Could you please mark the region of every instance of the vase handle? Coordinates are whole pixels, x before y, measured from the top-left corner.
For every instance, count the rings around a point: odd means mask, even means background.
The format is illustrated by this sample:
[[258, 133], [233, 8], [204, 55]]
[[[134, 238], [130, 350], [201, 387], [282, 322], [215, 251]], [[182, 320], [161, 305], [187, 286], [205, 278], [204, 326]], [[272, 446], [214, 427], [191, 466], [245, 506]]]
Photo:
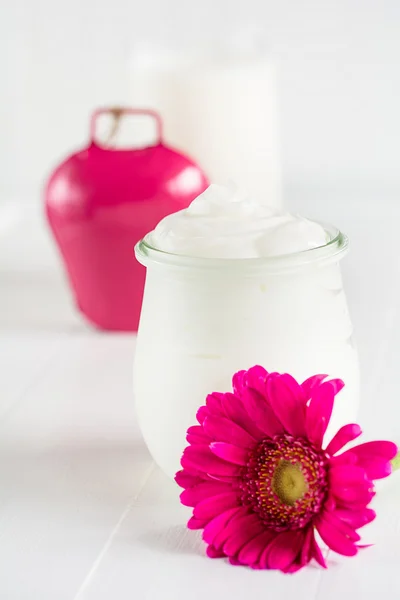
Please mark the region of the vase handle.
[[115, 107], [97, 108], [92, 114], [90, 120], [90, 140], [92, 144], [95, 144], [96, 124], [98, 117], [105, 114], [110, 114], [114, 119], [114, 123], [107, 142], [109, 143], [118, 130], [119, 124], [122, 116], [127, 115], [148, 116], [153, 118], [156, 123], [156, 144], [162, 143], [162, 120], [159, 114], [155, 110], [127, 107]]

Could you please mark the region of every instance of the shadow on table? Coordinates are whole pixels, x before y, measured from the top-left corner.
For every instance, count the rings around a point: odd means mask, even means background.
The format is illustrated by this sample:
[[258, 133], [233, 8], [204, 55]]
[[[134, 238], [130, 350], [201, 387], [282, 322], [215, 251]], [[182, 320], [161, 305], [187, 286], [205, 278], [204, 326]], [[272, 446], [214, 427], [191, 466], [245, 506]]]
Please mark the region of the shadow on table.
[[140, 441], [124, 441], [118, 442], [114, 440], [63, 441], [48, 448], [39, 447], [33, 442], [31, 446], [28, 441], [15, 440], [15, 445], [5, 444], [0, 445], [0, 504], [16, 504], [38, 514], [45, 510], [49, 521], [56, 520], [58, 515], [74, 517], [75, 524], [79, 522], [82, 516], [85, 520], [85, 526], [96, 525], [100, 514], [117, 511], [128, 503], [140, 490], [140, 482], [152, 462], [144, 443]]
[[157, 551], [163, 553], [171, 553], [185, 555], [204, 556], [205, 552], [205, 546], [201, 538], [201, 532], [188, 530], [185, 525], [175, 525], [150, 531], [138, 537], [138, 541], [152, 551]]

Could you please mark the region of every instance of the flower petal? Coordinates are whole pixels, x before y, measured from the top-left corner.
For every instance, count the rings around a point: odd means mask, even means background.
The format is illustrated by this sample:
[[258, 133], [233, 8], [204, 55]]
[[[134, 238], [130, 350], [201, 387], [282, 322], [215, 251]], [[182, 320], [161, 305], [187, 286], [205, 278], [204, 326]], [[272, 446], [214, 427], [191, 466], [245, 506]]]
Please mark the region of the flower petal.
[[273, 536], [270, 542], [266, 544], [266, 545], [259, 559], [258, 564], [259, 568], [262, 569], [268, 569], [268, 560], [269, 548], [272, 542], [281, 534], [276, 532], [272, 532]]
[[325, 569], [327, 569], [327, 565], [325, 559], [319, 546], [314, 536], [314, 534], [311, 543], [310, 552], [310, 556], [315, 559], [318, 564]]
[[326, 511], [326, 510], [321, 514], [320, 518], [330, 525], [349, 539], [354, 542], [360, 541], [360, 535], [356, 532], [354, 528], [347, 523], [343, 521], [337, 516], [336, 512]]
[[183, 488], [187, 488], [192, 487], [204, 481], [202, 478], [187, 471], [183, 470], [177, 472], [175, 476], [175, 480], [178, 485]]
[[200, 425], [195, 425], [188, 428], [187, 433], [195, 435], [205, 435], [203, 429], [204, 428]]
[[249, 451], [243, 448], [236, 446], [223, 442], [212, 442], [210, 445], [210, 449], [213, 454], [226, 461], [234, 464], [244, 466], [247, 464], [249, 456]]
[[332, 486], [346, 487], [359, 485], [363, 486], [367, 483], [367, 487], [372, 487], [372, 481], [368, 478], [364, 469], [358, 466], [352, 465], [344, 465], [331, 468], [329, 474], [330, 481]]
[[190, 426], [187, 431], [186, 440], [191, 444], [209, 444], [212, 440], [205, 434], [202, 426], [200, 425]]
[[288, 531], [278, 534], [268, 547], [266, 559], [268, 568], [281, 570], [283, 571], [289, 568], [294, 561], [301, 550], [305, 536], [304, 531], [299, 530], [297, 531]]
[[239, 505], [238, 496], [236, 492], [229, 492], [210, 497], [198, 503], [194, 508], [193, 515], [196, 519], [208, 521], [212, 519], [221, 513], [231, 508], [234, 508]]
[[384, 478], [391, 474], [392, 468], [390, 461], [397, 453], [397, 446], [391, 442], [385, 441], [372, 441], [354, 447], [342, 454], [343, 458], [349, 454], [357, 456], [357, 464], [364, 469], [370, 479], [379, 479]]
[[225, 394], [222, 404], [227, 417], [246, 431], [256, 440], [258, 441], [265, 437], [263, 433], [252, 420], [245, 409], [240, 398], [232, 394]]
[[370, 441], [357, 446], [351, 449], [352, 452], [356, 453], [359, 458], [363, 457], [367, 458], [374, 457], [378, 457], [383, 458], [387, 460], [392, 460], [396, 455], [398, 451], [397, 445], [389, 441]]
[[253, 389], [264, 395], [266, 391], [266, 381], [269, 374], [263, 366], [255, 365], [248, 370], [243, 376], [243, 380], [245, 387]]
[[245, 370], [241, 370], [234, 374], [232, 381], [232, 385], [234, 393], [240, 396], [243, 389], [245, 385], [244, 381], [244, 377], [246, 373], [246, 371]]
[[335, 396], [342, 390], [345, 385], [345, 384], [343, 381], [343, 380], [336, 378], [337, 379], [333, 379], [329, 380], [329, 383], [333, 386], [334, 390], [334, 394]]
[[284, 427], [287, 432], [292, 435], [305, 437], [306, 433], [305, 424], [305, 405], [306, 401], [303, 390], [293, 377], [287, 374], [280, 375], [272, 374], [267, 378], [267, 387], [269, 402], [275, 414]]
[[341, 455], [337, 455], [330, 458], [329, 463], [331, 467], [347, 465], [356, 465], [357, 463], [357, 457], [350, 453], [345, 456], [343, 454]]
[[393, 469], [390, 461], [383, 459], [376, 458], [378, 459], [364, 459], [357, 463], [362, 465], [366, 472], [368, 477], [372, 480], [380, 479], [385, 478], [391, 474]]
[[230, 443], [245, 448], [250, 448], [254, 446], [256, 442], [254, 438], [246, 431], [241, 427], [228, 418], [210, 416], [205, 419], [203, 424], [204, 430], [207, 435], [214, 440]]
[[288, 574], [292, 574], [298, 572], [302, 567], [302, 565], [297, 562], [293, 562], [293, 563], [284, 569], [283, 568], [283, 573]]
[[242, 547], [239, 553], [238, 558], [241, 563], [246, 565], [253, 566], [257, 564], [261, 555], [264, 550], [274, 538], [276, 534], [274, 532], [267, 530], [268, 531], [264, 531], [252, 539], [246, 544]]
[[299, 563], [301, 567], [309, 563], [312, 557], [312, 552], [314, 537], [314, 530], [313, 526], [309, 526], [305, 532], [305, 535], [302, 548], [301, 547]]
[[227, 462], [220, 459], [212, 453], [208, 446], [195, 445], [197, 446], [189, 446], [185, 449], [181, 460], [181, 464], [184, 469], [192, 470], [193, 469], [214, 475], [212, 476], [223, 476], [234, 477], [240, 475], [240, 467]]
[[231, 537], [236, 536], [237, 533], [242, 530], [247, 530], [255, 524], [260, 522], [259, 518], [253, 513], [248, 512], [244, 512], [245, 507], [241, 507], [243, 510], [239, 512], [233, 517], [213, 540], [213, 545], [217, 548], [222, 548], [227, 540]]
[[357, 554], [357, 548], [353, 541], [349, 540], [345, 535], [334, 527], [323, 518], [319, 518], [316, 523], [317, 530], [323, 541], [327, 544], [329, 548], [338, 553], [345, 556], [353, 556]]
[[188, 522], [187, 525], [188, 529], [193, 530], [203, 529], [207, 523], [207, 521], [196, 519], [195, 517], [191, 517]]
[[201, 406], [198, 410], [196, 414], [196, 418], [199, 424], [202, 425], [205, 418], [210, 415], [210, 412], [207, 406]]
[[340, 428], [326, 448], [326, 452], [331, 456], [335, 454], [340, 450], [347, 444], [361, 435], [362, 431], [358, 424], [347, 424]]
[[235, 476], [228, 475], [224, 476], [225, 475], [219, 475], [208, 473], [206, 477], [207, 480], [217, 482], [222, 482], [227, 483], [231, 486], [236, 485], [238, 478], [235, 474]]
[[306, 399], [309, 400], [311, 397], [312, 392], [313, 392], [328, 375], [324, 374], [319, 374], [312, 376], [304, 381], [301, 385], [302, 388]]
[[256, 423], [258, 428], [266, 435], [272, 437], [276, 435], [284, 433], [285, 430], [283, 426], [276, 416], [273, 410], [267, 401], [265, 397], [261, 395], [258, 391], [251, 389], [244, 389], [242, 395], [242, 401], [244, 406], [252, 421]]
[[321, 447], [323, 438], [331, 417], [335, 396], [334, 391], [334, 387], [330, 381], [323, 383], [314, 390], [311, 397], [311, 400], [306, 412], [306, 430], [308, 438], [311, 442], [318, 447]]
[[348, 485], [347, 487], [337, 486], [332, 487], [332, 493], [340, 503], [346, 505], [347, 508], [355, 508], [355, 506], [367, 506], [375, 495], [373, 488], [371, 488], [366, 485], [353, 485], [355, 486]]
[[222, 532], [227, 525], [234, 517], [239, 516], [244, 516], [246, 513], [242, 506], [237, 508], [233, 508], [223, 512], [217, 516], [207, 523], [204, 529], [203, 533], [203, 537], [204, 541], [210, 544], [213, 544], [215, 537]]
[[225, 556], [224, 552], [220, 550], [218, 550], [214, 547], [210, 545], [209, 545], [206, 550], [206, 553], [209, 558], [221, 558]]
[[368, 508], [364, 508], [356, 511], [352, 511], [347, 509], [336, 509], [334, 512], [335, 516], [348, 524], [355, 529], [362, 527], [375, 519], [376, 515], [375, 510]]
[[207, 439], [204, 437], [199, 436], [191, 434], [187, 434], [186, 437], [186, 441], [191, 445], [202, 445], [207, 444]]
[[199, 484], [189, 488], [183, 491], [180, 496], [180, 500], [183, 505], [193, 507], [197, 505], [200, 502], [210, 497], [232, 491], [231, 485], [220, 482], [203, 482]]
[[210, 414], [214, 414], [219, 416], [223, 416], [222, 401], [224, 394], [222, 393], [215, 392], [208, 395], [206, 399], [206, 405], [209, 410]]
[[229, 536], [224, 545], [223, 550], [226, 555], [232, 557], [237, 557], [243, 547], [252, 539], [265, 531], [265, 528], [263, 524], [259, 519], [251, 524], [245, 527], [246, 528], [242, 527], [236, 531], [233, 535]]

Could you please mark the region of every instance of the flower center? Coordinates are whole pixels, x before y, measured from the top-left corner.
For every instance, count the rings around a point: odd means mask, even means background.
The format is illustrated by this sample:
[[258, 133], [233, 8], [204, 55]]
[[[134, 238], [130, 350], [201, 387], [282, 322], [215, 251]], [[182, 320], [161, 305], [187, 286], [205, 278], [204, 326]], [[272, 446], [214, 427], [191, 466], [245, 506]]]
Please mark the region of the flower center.
[[244, 504], [251, 506], [254, 511], [258, 513], [265, 525], [277, 531], [302, 528], [317, 514], [321, 511], [327, 493], [327, 460], [324, 454], [316, 449], [307, 441], [301, 438], [296, 439], [288, 435], [265, 439], [258, 444], [252, 452], [242, 482], [242, 500]]
[[283, 503], [293, 507], [296, 501], [302, 498], [308, 489], [308, 485], [299, 463], [293, 464], [286, 460], [281, 460], [277, 466], [272, 479], [272, 490]]

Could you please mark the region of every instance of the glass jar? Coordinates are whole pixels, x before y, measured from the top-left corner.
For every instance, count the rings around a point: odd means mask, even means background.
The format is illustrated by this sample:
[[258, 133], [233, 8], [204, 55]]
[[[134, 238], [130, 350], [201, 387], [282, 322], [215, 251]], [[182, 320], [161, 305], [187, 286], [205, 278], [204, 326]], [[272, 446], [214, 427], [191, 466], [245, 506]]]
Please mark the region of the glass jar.
[[328, 439], [341, 425], [354, 421], [358, 411], [359, 373], [358, 359], [339, 263], [348, 248], [348, 238], [332, 227], [324, 226], [329, 240], [325, 246], [283, 256], [249, 259], [219, 259], [186, 257], [163, 252], [150, 246], [145, 237], [135, 248], [136, 258], [148, 268], [136, 350], [134, 382], [137, 413], [143, 436], [154, 459], [168, 475], [173, 476], [180, 467], [180, 458], [186, 443], [185, 438], [187, 427], [196, 424], [196, 411], [203, 404], [208, 393], [230, 391], [232, 375], [237, 371], [258, 364], [270, 371], [288, 372], [300, 382], [314, 374], [322, 373], [343, 379], [346, 385], [336, 398], [334, 412], [326, 435]]

